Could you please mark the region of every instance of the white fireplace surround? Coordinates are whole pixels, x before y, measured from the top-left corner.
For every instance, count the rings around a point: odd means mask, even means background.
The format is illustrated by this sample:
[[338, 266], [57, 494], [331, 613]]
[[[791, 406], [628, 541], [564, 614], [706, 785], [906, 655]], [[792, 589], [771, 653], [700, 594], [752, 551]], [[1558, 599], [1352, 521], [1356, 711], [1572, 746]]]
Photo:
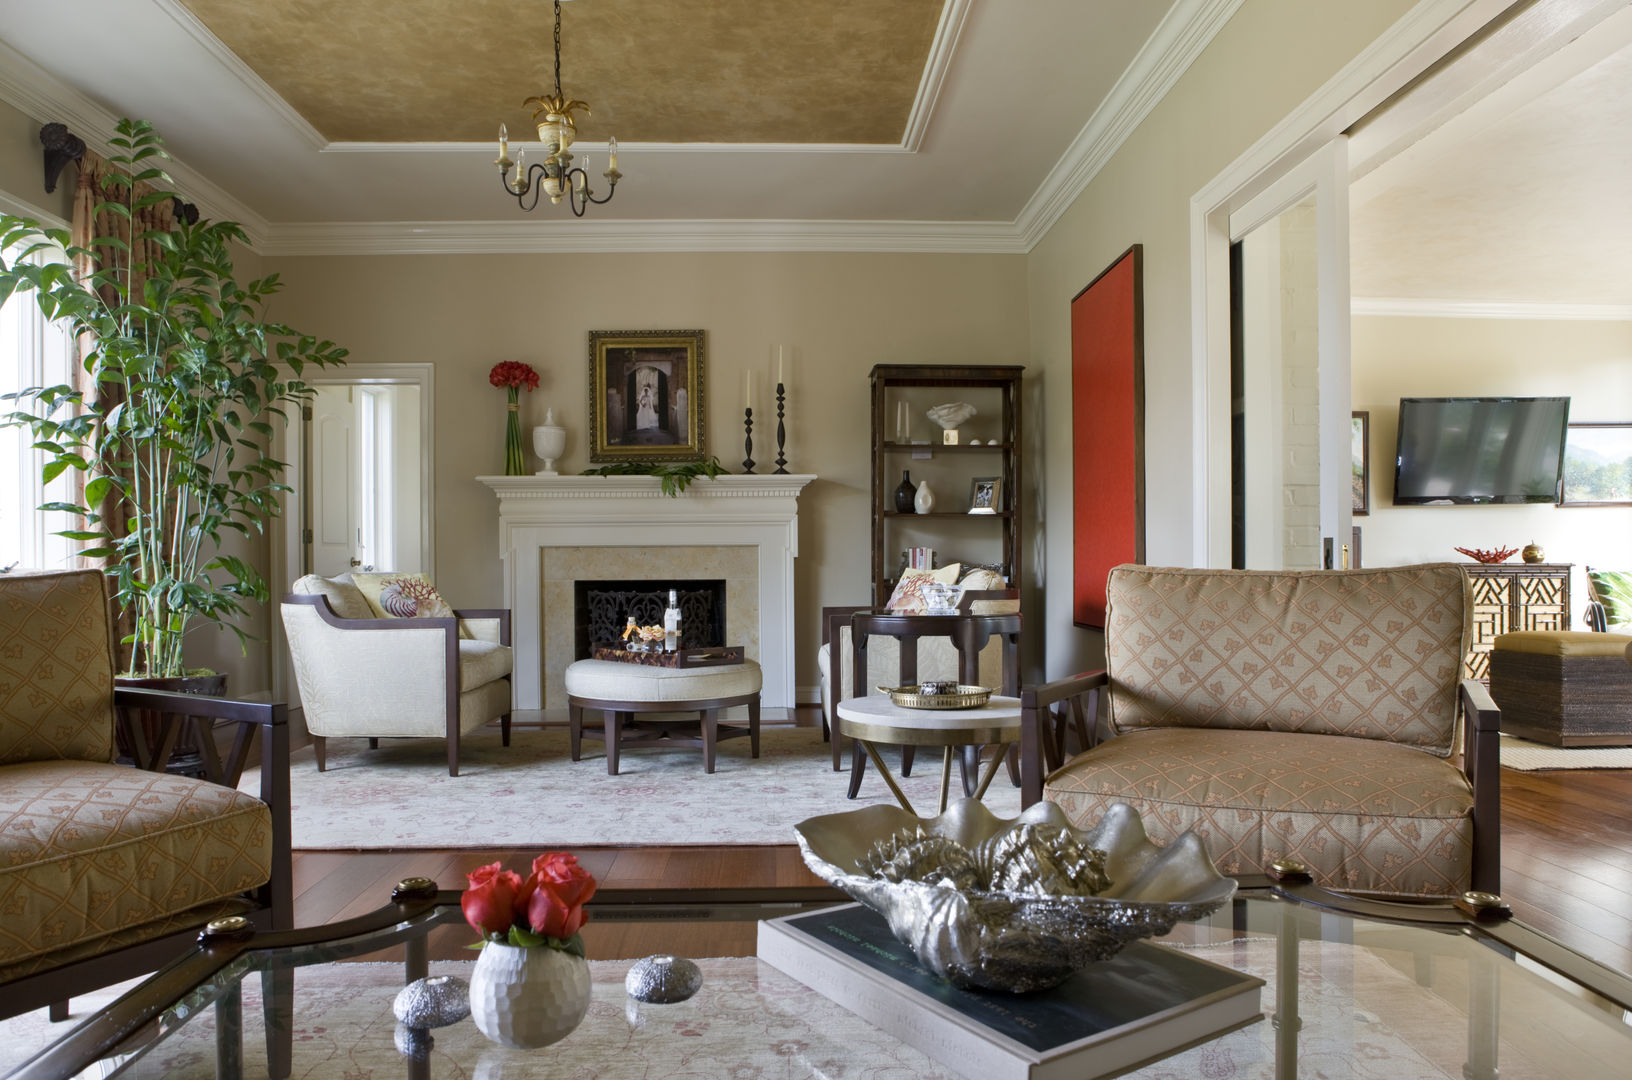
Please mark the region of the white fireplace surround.
[[795, 703], [794, 558], [798, 555], [797, 496], [814, 475], [728, 475], [695, 481], [676, 498], [663, 495], [657, 477], [541, 476], [478, 476], [499, 498], [499, 552], [504, 565], [504, 604], [512, 611], [512, 638], [517, 659], [513, 679], [516, 709], [540, 709], [543, 705], [543, 549], [554, 547], [748, 546], [756, 549], [758, 562], [759, 661], [763, 671], [763, 705], [790, 709]]

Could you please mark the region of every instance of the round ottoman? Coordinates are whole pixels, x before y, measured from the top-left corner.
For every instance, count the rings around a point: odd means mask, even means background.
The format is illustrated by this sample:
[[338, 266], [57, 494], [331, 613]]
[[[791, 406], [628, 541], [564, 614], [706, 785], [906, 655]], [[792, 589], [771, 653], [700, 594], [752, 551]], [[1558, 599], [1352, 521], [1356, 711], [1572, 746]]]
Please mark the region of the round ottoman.
[[[705, 773], [715, 772], [715, 750], [718, 740], [749, 736], [752, 757], [759, 757], [761, 669], [754, 661], [744, 660], [741, 664], [686, 668], [670, 668], [588, 659], [571, 663], [563, 675], [568, 696], [572, 761], [581, 760], [581, 741], [584, 736], [605, 740], [608, 775], [618, 774], [620, 748], [656, 742], [702, 747]], [[746, 704], [749, 720], [747, 727], [721, 725], [718, 718], [722, 708]], [[583, 712], [588, 708], [604, 713], [603, 730], [584, 729]], [[697, 712], [697, 719], [648, 715]]]

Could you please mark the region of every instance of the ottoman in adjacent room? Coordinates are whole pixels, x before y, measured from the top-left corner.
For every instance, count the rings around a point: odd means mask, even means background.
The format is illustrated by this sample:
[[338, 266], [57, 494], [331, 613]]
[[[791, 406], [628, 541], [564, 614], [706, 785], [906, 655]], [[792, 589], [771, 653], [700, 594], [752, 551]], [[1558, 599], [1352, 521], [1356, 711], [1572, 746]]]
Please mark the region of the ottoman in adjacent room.
[[1524, 631], [1497, 636], [1490, 659], [1490, 693], [1501, 712], [1502, 732], [1560, 747], [1632, 745], [1632, 667], [1627, 660], [1632, 638], [1622, 634], [1566, 631]]
[[[715, 772], [715, 751], [718, 740], [748, 736], [753, 758], [759, 757], [761, 670], [752, 659], [731, 665], [685, 668], [668, 668], [589, 659], [572, 663], [563, 674], [568, 695], [572, 760], [579, 761], [583, 736], [605, 741], [608, 775], [618, 774], [620, 749], [650, 743], [664, 743], [702, 747], [704, 772]], [[747, 727], [719, 724], [720, 711], [736, 705], [748, 706]], [[601, 711], [606, 717], [601, 731], [583, 727], [585, 709]], [[697, 712], [696, 718], [653, 715]]]

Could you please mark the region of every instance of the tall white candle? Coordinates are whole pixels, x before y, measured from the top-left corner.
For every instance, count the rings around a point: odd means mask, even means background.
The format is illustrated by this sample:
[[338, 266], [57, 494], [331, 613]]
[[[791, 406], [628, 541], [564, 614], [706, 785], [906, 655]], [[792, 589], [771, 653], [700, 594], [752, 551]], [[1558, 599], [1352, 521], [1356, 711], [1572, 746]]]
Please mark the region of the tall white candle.
[[754, 400], [754, 373], [751, 369], [745, 371], [743, 388], [744, 400], [743, 402], [745, 410], [752, 408]]
[[776, 345], [776, 384], [779, 386], [785, 386], [785, 363], [787, 346], [783, 345]]

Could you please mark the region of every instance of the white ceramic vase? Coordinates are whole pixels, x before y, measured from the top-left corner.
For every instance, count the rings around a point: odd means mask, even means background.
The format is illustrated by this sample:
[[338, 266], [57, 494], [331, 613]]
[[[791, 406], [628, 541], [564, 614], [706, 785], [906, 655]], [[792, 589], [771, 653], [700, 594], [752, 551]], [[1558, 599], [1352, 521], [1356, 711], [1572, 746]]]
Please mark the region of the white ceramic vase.
[[540, 476], [558, 476], [554, 465], [564, 452], [566, 434], [564, 428], [553, 423], [553, 409], [547, 411], [546, 421], [544, 425], [533, 427], [533, 445], [535, 454], [544, 460], [544, 468], [534, 474]]
[[927, 514], [933, 511], [935, 503], [935, 496], [929, 485], [928, 480], [920, 481], [914, 497], [914, 511], [919, 514]]
[[489, 1039], [504, 1046], [528, 1049], [554, 1044], [575, 1029], [586, 1015], [591, 999], [591, 981], [586, 959], [548, 946], [524, 948], [490, 942], [483, 947], [470, 979], [471, 1016], [477, 1028]]

